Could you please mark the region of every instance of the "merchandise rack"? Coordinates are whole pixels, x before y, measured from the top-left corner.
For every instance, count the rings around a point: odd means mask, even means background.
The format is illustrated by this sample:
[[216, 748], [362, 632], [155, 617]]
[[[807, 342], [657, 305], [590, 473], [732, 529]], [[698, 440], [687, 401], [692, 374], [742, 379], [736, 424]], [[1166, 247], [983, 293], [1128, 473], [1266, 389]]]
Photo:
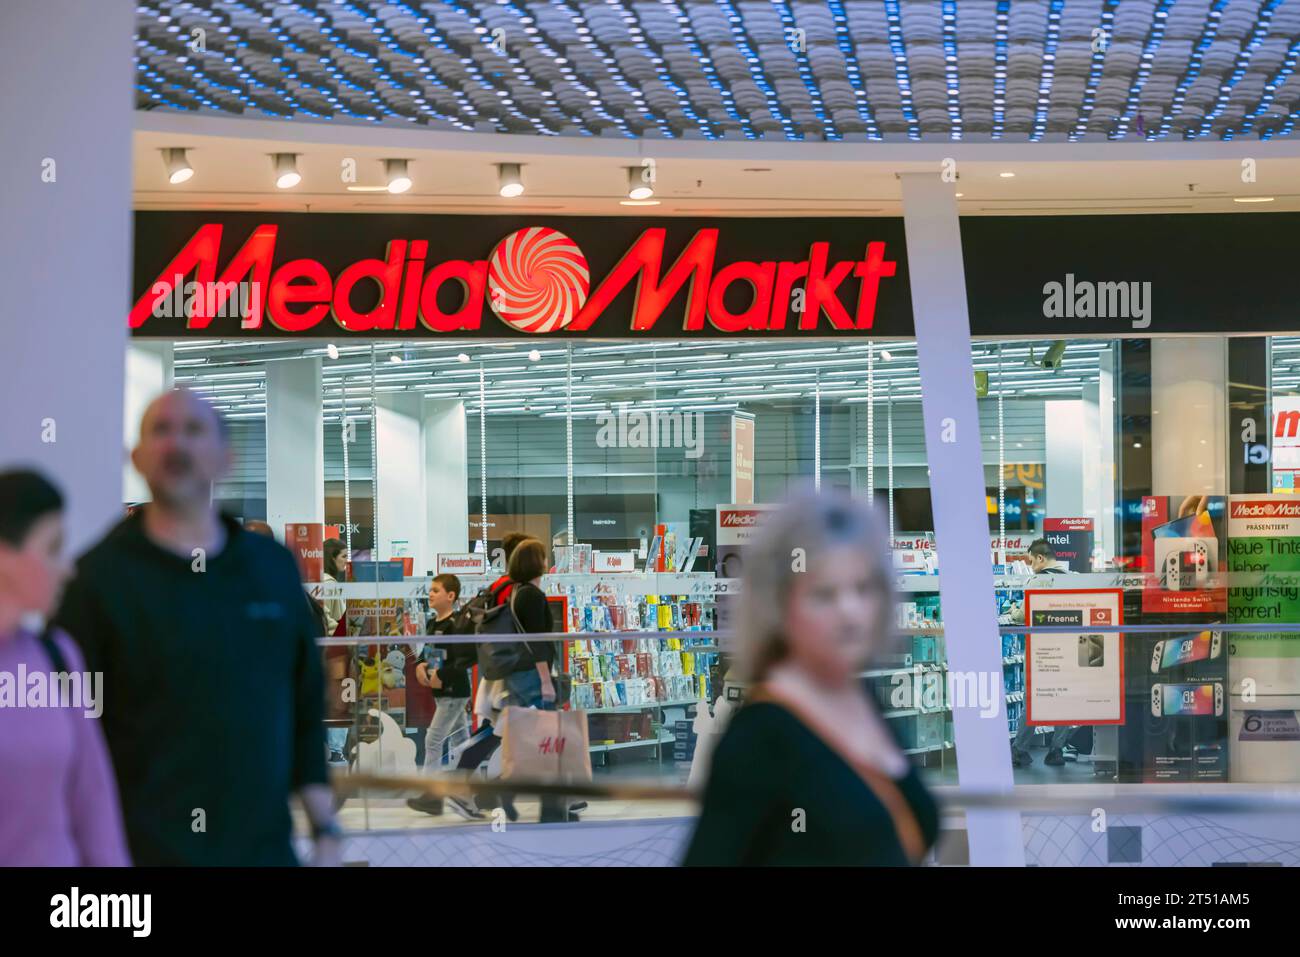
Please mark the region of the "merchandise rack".
[[[718, 583], [711, 572], [638, 572], [619, 573], [553, 572], [542, 577], [541, 588], [550, 597], [565, 597], [567, 613], [564, 629], [572, 637], [564, 642], [563, 654], [566, 667], [574, 679], [570, 705], [583, 696], [580, 686], [597, 683], [581, 679], [592, 674], [588, 660], [599, 655], [602, 692], [605, 683], [617, 686], [629, 680], [694, 678], [695, 695], [582, 708], [589, 715], [653, 713], [651, 737], [611, 743], [591, 743], [592, 754], [654, 746], [656, 761], [663, 761], [662, 746], [674, 744], [674, 735], [663, 731], [664, 709], [675, 707], [689, 708], [709, 699], [709, 670], [719, 652], [712, 630]], [[583, 609], [597, 605], [626, 607], [630, 603], [663, 606], [665, 601], [645, 602], [649, 598], [669, 599], [676, 608], [674, 628], [663, 628], [657, 611], [652, 620], [629, 621], [639, 627], [622, 629], [584, 627], [590, 619]], [[619, 672], [617, 657], [653, 654], [656, 666], [670, 651], [691, 659], [677, 672], [662, 674], [657, 666], [647, 675]], [[460, 576], [465, 595], [472, 595], [489, 586], [499, 575]], [[606, 642], [618, 642], [628, 632], [638, 635], [636, 651], [600, 647]], [[682, 607], [690, 603], [700, 606], [693, 618], [701, 624], [683, 627]], [[660, 640], [645, 637], [647, 632], [663, 631], [673, 635]], [[698, 642], [683, 632], [700, 635]], [[662, 646], [651, 650], [651, 641]]]

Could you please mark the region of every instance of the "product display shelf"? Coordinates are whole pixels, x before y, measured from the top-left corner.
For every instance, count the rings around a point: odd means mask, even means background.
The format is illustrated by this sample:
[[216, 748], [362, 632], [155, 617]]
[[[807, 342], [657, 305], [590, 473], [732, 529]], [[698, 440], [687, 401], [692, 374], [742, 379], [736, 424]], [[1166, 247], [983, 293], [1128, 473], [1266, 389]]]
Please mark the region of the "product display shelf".
[[953, 748], [954, 744], [948, 740], [943, 742], [930, 745], [924, 747], [910, 748], [902, 749], [905, 755], [925, 754], [927, 753], [942, 752]]
[[624, 742], [618, 742], [611, 744], [593, 744], [589, 747], [592, 753], [601, 753], [628, 749], [645, 746], [651, 746], [660, 747], [674, 743], [674, 735], [661, 735], [657, 738], [642, 740], [636, 740]]
[[[552, 574], [543, 583], [549, 595], [563, 598], [567, 616], [566, 631], [573, 637], [565, 643], [566, 664], [573, 679], [570, 704], [589, 713], [593, 754], [653, 746], [655, 761], [663, 761], [663, 747], [674, 743], [675, 737], [663, 731], [666, 708], [687, 708], [709, 699], [712, 685], [711, 671], [719, 652], [713, 632], [715, 590], [711, 573], [625, 573], [621, 574]], [[644, 633], [660, 630], [673, 634], [658, 640]]]
[[687, 707], [702, 704], [704, 699], [692, 698], [683, 698], [674, 700], [658, 701], [644, 704], [594, 708], [585, 709], [588, 714], [609, 714], [632, 713], [654, 708]]

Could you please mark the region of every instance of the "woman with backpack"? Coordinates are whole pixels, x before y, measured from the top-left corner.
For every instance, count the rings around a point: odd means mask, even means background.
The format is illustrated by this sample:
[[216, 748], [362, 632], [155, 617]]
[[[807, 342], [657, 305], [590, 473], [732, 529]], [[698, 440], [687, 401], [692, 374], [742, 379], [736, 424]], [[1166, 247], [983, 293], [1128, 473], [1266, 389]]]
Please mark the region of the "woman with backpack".
[[[482, 679], [475, 701], [475, 713], [481, 722], [478, 734], [461, 755], [456, 770], [473, 770], [491, 757], [502, 741], [493, 731], [505, 707], [553, 708], [557, 696], [552, 671], [557, 656], [554, 642], [483, 642], [479, 649], [480, 671], [492, 670], [483, 666], [490, 662], [504, 671], [503, 676]], [[543, 634], [553, 631], [548, 603], [539, 583], [547, 569], [546, 548], [540, 540], [529, 538], [518, 543], [509, 555], [507, 568], [509, 594], [504, 599], [504, 613], [513, 617], [513, 628], [503, 629], [500, 633]], [[461, 816], [473, 819], [483, 817], [474, 802], [450, 796], [446, 801]], [[501, 803], [510, 821], [518, 818], [513, 803], [507, 797]], [[551, 819], [550, 802], [543, 802], [544, 819]]]

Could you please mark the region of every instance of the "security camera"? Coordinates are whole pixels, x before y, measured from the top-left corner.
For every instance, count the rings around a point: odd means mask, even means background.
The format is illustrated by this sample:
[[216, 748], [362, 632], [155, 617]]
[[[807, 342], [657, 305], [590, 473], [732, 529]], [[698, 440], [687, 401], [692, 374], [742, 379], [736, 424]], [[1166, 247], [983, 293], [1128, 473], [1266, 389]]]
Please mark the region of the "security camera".
[[1064, 354], [1066, 350], [1066, 342], [1063, 340], [1056, 340], [1047, 350], [1040, 362], [1041, 367], [1047, 370], [1055, 371], [1060, 368]]

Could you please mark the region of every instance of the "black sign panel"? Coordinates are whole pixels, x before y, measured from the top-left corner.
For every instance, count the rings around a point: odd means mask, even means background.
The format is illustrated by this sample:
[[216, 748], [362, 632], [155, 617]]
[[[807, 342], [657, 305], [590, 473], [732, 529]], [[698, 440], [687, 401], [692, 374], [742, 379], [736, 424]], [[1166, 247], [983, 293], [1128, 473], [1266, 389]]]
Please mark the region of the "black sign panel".
[[[719, 337], [907, 337], [912, 334], [911, 303], [901, 219], [745, 219], [562, 217], [165, 212], [136, 213], [132, 324], [134, 335], [174, 338], [321, 336], [340, 341], [350, 338], [521, 337], [666, 338]], [[251, 293], [221, 286], [257, 282]]]
[[1300, 234], [1300, 213], [1237, 213], [1223, 214], [1029, 217], [971, 217], [960, 221], [972, 331], [975, 335], [1104, 337], [1174, 333], [1287, 332], [1300, 328], [1300, 312], [1295, 291], [1296, 241]]
[[[135, 231], [133, 335], [174, 338], [321, 336], [333, 339], [556, 337], [681, 339], [686, 338], [912, 337], [913, 329], [903, 221], [896, 218], [750, 219], [138, 212]], [[1300, 327], [1293, 286], [1295, 236], [1300, 236], [1300, 213], [974, 217], [960, 220], [972, 335], [989, 337], [1158, 335], [1163, 333], [1288, 332]], [[253, 279], [261, 262], [261, 322], [248, 323], [231, 303], [208, 303], [208, 323], [185, 317], [186, 291], [152, 299], [179, 259], [188, 283], [206, 267], [208, 284]], [[388, 321], [374, 310], [386, 300]], [[318, 319], [300, 318], [316, 307]]]

